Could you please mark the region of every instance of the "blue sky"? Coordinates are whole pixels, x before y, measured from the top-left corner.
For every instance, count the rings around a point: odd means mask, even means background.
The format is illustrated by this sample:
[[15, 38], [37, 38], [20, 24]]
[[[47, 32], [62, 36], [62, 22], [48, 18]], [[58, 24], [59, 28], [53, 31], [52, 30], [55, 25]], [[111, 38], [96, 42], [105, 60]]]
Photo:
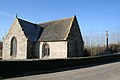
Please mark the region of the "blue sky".
[[91, 35], [90, 33], [94, 34], [101, 33], [105, 33], [106, 29], [107, 30], [110, 32], [120, 32], [120, 0], [0, 0], [0, 36], [0, 40], [2, 40], [2, 37], [6, 35], [6, 34], [13, 22], [15, 18], [16, 12], [18, 15], [18, 17], [35, 23], [39, 23], [64, 18], [70, 17], [75, 15], [77, 16], [81, 31], [83, 35]]

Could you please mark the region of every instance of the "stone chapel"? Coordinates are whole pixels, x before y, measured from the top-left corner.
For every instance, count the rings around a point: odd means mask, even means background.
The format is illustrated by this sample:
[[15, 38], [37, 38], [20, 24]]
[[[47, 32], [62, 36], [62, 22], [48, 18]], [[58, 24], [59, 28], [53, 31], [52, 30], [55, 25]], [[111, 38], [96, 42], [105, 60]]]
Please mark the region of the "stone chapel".
[[3, 50], [2, 59], [36, 59], [34, 58], [43, 59], [48, 59], [59, 58], [63, 58], [78, 57], [83, 56], [83, 50], [84, 44], [80, 29], [76, 16], [73, 16], [73, 17], [62, 19], [51, 21], [43, 23], [38, 24], [32, 23], [28, 21], [21, 19], [17, 17], [16, 17], [7, 34], [4, 38], [3, 43]]

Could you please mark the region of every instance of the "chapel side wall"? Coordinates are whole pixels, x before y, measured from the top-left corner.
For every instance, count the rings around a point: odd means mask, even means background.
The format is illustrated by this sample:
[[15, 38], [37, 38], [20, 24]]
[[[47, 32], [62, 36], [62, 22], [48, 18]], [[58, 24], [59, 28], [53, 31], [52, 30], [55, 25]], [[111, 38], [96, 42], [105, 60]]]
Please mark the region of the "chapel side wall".
[[68, 50], [67, 55], [68, 53], [67, 57], [75, 57], [76, 55], [76, 50], [75, 52], [76, 48], [76, 41], [74, 40], [68, 40]]
[[40, 42], [36, 42], [34, 48], [34, 53], [36, 58], [40, 58]]
[[[2, 59], [26, 59], [27, 57], [27, 38], [25, 36], [23, 30], [22, 32], [22, 28], [21, 28], [17, 19], [15, 19], [15, 20], [11, 27], [10, 26], [10, 30], [9, 30], [7, 35], [4, 37], [3, 44], [3, 52]], [[11, 47], [11, 40], [14, 36], [15, 37], [17, 41], [17, 54], [15, 58], [14, 58], [10, 56], [10, 53], [11, 49], [10, 51]]]
[[[74, 49], [69, 49], [68, 53], [69, 54], [71, 54], [72, 50], [76, 50], [72, 53], [74, 55], [73, 58], [74, 56], [79, 57], [85, 55], [83, 54], [83, 50], [84, 44], [83, 39], [80, 31], [79, 26], [76, 19], [75, 19], [71, 28], [69, 35], [68, 40], [71, 44], [68, 44], [68, 46], [69, 48], [76, 48]], [[73, 46], [69, 46], [70, 45], [74, 45], [74, 47]], [[72, 42], [73, 42], [73, 43], [72, 44]], [[74, 54], [74, 52], [75, 52], [75, 53]]]
[[[67, 58], [67, 41], [55, 41], [57, 42], [53, 41], [55, 42], [45, 42], [49, 45], [50, 49], [50, 56], [47, 58]], [[40, 42], [40, 58], [43, 58], [41, 57], [42, 53], [42, 46], [44, 42]]]
[[27, 59], [32, 59], [39, 58], [39, 42], [35, 42], [29, 41], [27, 43]]
[[27, 59], [31, 59], [35, 57], [34, 52], [34, 47], [35, 43], [30, 41], [28, 41], [27, 44]]

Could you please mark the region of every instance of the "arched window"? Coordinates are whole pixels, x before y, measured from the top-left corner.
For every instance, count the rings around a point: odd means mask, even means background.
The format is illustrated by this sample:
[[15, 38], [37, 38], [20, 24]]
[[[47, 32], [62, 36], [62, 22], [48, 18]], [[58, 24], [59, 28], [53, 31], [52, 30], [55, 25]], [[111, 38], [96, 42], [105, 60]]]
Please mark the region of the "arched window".
[[11, 40], [11, 49], [10, 56], [15, 57], [16, 57], [17, 51], [17, 41], [15, 37], [14, 36]]
[[50, 54], [50, 48], [48, 44], [46, 43], [45, 42], [42, 46], [42, 58], [46, 56], [49, 56]]

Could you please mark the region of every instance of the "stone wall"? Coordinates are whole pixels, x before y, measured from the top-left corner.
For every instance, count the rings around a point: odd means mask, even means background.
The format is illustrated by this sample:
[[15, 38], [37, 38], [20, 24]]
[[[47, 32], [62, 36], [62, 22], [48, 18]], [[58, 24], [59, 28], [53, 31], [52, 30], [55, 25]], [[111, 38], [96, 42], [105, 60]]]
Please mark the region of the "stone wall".
[[68, 48], [68, 52], [66, 53], [68, 54], [67, 57], [75, 57], [76, 55], [76, 41], [74, 40], [68, 40], [68, 45], [67, 43]]
[[28, 41], [27, 44], [27, 57], [28, 59], [35, 58], [34, 50], [35, 42]]
[[[68, 40], [70, 43], [69, 45], [68, 43], [68, 47], [71, 49], [69, 49], [69, 53], [74, 52], [75, 52], [75, 54], [73, 53], [74, 56], [79, 57], [84, 55], [83, 52], [84, 42], [83, 41], [82, 34], [81, 34], [79, 26], [76, 18], [75, 19], [72, 25], [69, 35]], [[74, 49], [71, 48], [76, 48]], [[73, 43], [72, 44], [72, 42], [73, 42]], [[70, 45], [71, 45], [71, 46], [70, 47]], [[72, 45], [73, 45], [73, 46], [72, 47]], [[76, 51], [73, 51], [74, 50]]]
[[[16, 18], [13, 23], [11, 27], [10, 28], [10, 29], [7, 34], [4, 38], [3, 43], [3, 52], [2, 59], [26, 59], [27, 57], [27, 38], [25, 36], [23, 31], [22, 30], [21, 26], [20, 26], [17, 18]], [[11, 40], [14, 36], [17, 40], [17, 53], [16, 57], [12, 57], [10, 56], [11, 46]]]
[[36, 58], [39, 58], [40, 54], [40, 42], [36, 42], [34, 48], [34, 54]]
[[35, 42], [29, 41], [27, 43], [27, 59], [32, 59], [39, 58], [39, 42]]
[[42, 73], [54, 71], [56, 72], [56, 70], [60, 71], [61, 69], [61, 71], [66, 69], [70, 70], [71, 69], [80, 68], [81, 66], [81, 68], [89, 66], [89, 67], [91, 66], [95, 66], [96, 63], [96, 65], [103, 64], [104, 64], [108, 62], [119, 61], [120, 59], [120, 54], [113, 54], [111, 55], [99, 56], [89, 57], [79, 58], [81, 57], [76, 58], [72, 58], [60, 59], [51, 59], [43, 60], [39, 59], [19, 60], [0, 60], [0, 78], [3, 78], [8, 76], [9, 77], [17, 77], [14, 75], [18, 75], [17, 76], [21, 74], [22, 76], [26, 76], [26, 72], [28, 75], [28, 71], [29, 72], [33, 74], [31, 75], [36, 74], [36, 72]]
[[[58, 41], [54, 42], [45, 42], [49, 45], [50, 49], [50, 54], [48, 58], [67, 58], [67, 41]], [[40, 42], [40, 58], [42, 58], [41, 54], [42, 56], [42, 46], [44, 42]]]

